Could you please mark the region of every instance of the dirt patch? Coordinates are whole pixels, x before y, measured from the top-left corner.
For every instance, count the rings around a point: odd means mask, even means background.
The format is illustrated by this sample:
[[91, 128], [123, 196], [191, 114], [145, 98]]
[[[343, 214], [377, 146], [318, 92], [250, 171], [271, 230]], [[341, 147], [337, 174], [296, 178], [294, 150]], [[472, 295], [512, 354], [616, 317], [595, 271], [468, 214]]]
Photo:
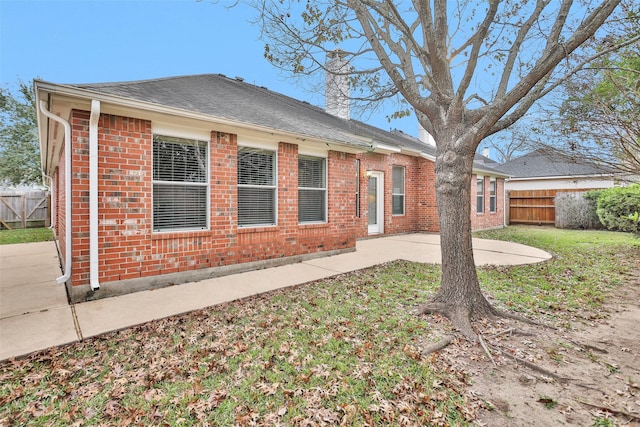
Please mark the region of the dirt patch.
[[468, 373], [471, 385], [468, 390], [468, 398], [479, 407], [477, 424], [484, 426], [640, 426], [640, 269], [638, 267], [627, 283], [612, 295], [601, 312], [592, 315], [590, 319], [573, 319], [570, 329], [551, 329], [546, 327], [525, 325], [517, 321], [509, 320], [480, 325], [484, 345], [457, 342], [441, 351], [442, 355], [453, 368]]

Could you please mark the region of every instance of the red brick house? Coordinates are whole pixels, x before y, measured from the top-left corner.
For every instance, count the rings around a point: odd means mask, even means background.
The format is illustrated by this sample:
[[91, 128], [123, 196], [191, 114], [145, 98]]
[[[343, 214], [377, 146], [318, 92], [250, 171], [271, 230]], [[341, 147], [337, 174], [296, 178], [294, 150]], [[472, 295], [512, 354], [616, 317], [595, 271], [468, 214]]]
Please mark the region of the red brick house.
[[[336, 111], [327, 111], [237, 79], [211, 74], [122, 83], [66, 85], [35, 80], [42, 167], [52, 193], [52, 220], [65, 273], [57, 281], [65, 283], [74, 302], [126, 293], [355, 250], [356, 239], [377, 235], [414, 232], [438, 232], [434, 179], [434, 146], [399, 132], [387, 132], [348, 118], [339, 103]], [[504, 175], [479, 162], [474, 171], [479, 177], [472, 215], [474, 229], [504, 226]]]

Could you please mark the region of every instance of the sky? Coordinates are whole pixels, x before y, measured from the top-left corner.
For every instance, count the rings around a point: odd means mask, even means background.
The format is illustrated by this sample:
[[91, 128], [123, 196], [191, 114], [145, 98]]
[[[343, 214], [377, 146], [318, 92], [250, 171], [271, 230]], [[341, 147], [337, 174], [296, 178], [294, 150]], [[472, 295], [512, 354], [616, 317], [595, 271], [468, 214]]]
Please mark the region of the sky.
[[[259, 28], [251, 22], [257, 14], [254, 10], [240, 3], [232, 8], [225, 7], [229, 2], [205, 0], [70, 0], [66, 1], [46, 0], [0, 0], [0, 86], [14, 90], [19, 80], [28, 82], [35, 78], [51, 82], [72, 84], [129, 81], [175, 76], [213, 73], [244, 78], [246, 82], [265, 87], [276, 92], [323, 107], [324, 95], [306, 91], [292, 79], [270, 64], [263, 56], [263, 42], [259, 40]], [[398, 129], [417, 137], [417, 121], [414, 116], [389, 123], [383, 110], [365, 118], [368, 123], [383, 129]]]

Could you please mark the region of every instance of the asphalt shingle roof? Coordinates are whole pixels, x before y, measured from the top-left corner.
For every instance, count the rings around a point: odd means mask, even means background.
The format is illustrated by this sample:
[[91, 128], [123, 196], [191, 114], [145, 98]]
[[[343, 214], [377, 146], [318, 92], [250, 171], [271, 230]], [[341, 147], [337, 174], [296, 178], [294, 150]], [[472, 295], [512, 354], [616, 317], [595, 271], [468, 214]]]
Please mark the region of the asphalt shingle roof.
[[173, 77], [139, 81], [96, 84], [70, 85], [97, 92], [151, 103], [214, 117], [265, 127], [276, 130], [343, 142], [352, 142], [345, 133], [345, 124], [337, 117], [327, 114], [322, 110], [307, 103], [270, 91], [265, 88], [246, 83], [240, 79], [233, 79], [217, 74], [198, 75]]
[[550, 153], [542, 149], [539, 149], [493, 168], [515, 178], [526, 178], [564, 176], [586, 176], [612, 173], [607, 168], [591, 163], [586, 163], [558, 156], [554, 156]]
[[[435, 158], [437, 148], [402, 132], [395, 131], [389, 132], [356, 120], [346, 120], [327, 113], [322, 109], [305, 102], [271, 91], [266, 88], [247, 83], [243, 79], [227, 77], [221, 74], [204, 74], [202, 75], [181, 76], [128, 82], [65, 85], [102, 94], [121, 97], [132, 100], [145, 102], [228, 120], [309, 137], [349, 144], [368, 142], [373, 145], [378, 143], [422, 153]], [[484, 162], [476, 162], [475, 166], [481, 170], [497, 172]], [[354, 135], [358, 137], [361, 141], [354, 141]]]

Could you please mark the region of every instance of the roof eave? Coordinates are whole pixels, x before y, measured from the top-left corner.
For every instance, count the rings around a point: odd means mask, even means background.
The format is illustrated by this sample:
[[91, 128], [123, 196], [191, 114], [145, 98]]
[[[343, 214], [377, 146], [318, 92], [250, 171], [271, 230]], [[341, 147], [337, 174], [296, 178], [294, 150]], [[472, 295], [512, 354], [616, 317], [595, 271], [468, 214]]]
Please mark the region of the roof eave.
[[323, 139], [313, 135], [302, 134], [241, 121], [209, 115], [178, 108], [165, 106], [160, 104], [132, 99], [68, 85], [55, 84], [39, 80], [35, 80], [40, 92], [85, 100], [97, 100], [105, 104], [110, 104], [135, 110], [144, 110], [150, 112], [214, 123], [225, 126], [279, 135], [298, 140], [312, 140], [320, 143], [343, 148], [350, 152], [357, 152], [370, 151], [374, 149], [374, 144], [364, 141], [362, 137], [355, 135], [345, 135], [349, 142], [332, 139]]
[[540, 180], [568, 179], [574, 179], [597, 178], [609, 178], [613, 179], [615, 175], [611, 173], [609, 174], [599, 174], [577, 175], [553, 176], [540, 176], [518, 177], [511, 177], [510, 180], [513, 181]]
[[492, 169], [477, 167], [474, 166], [472, 169], [472, 173], [476, 174], [480, 174], [492, 176], [499, 178], [507, 179], [511, 177], [512, 176]]

